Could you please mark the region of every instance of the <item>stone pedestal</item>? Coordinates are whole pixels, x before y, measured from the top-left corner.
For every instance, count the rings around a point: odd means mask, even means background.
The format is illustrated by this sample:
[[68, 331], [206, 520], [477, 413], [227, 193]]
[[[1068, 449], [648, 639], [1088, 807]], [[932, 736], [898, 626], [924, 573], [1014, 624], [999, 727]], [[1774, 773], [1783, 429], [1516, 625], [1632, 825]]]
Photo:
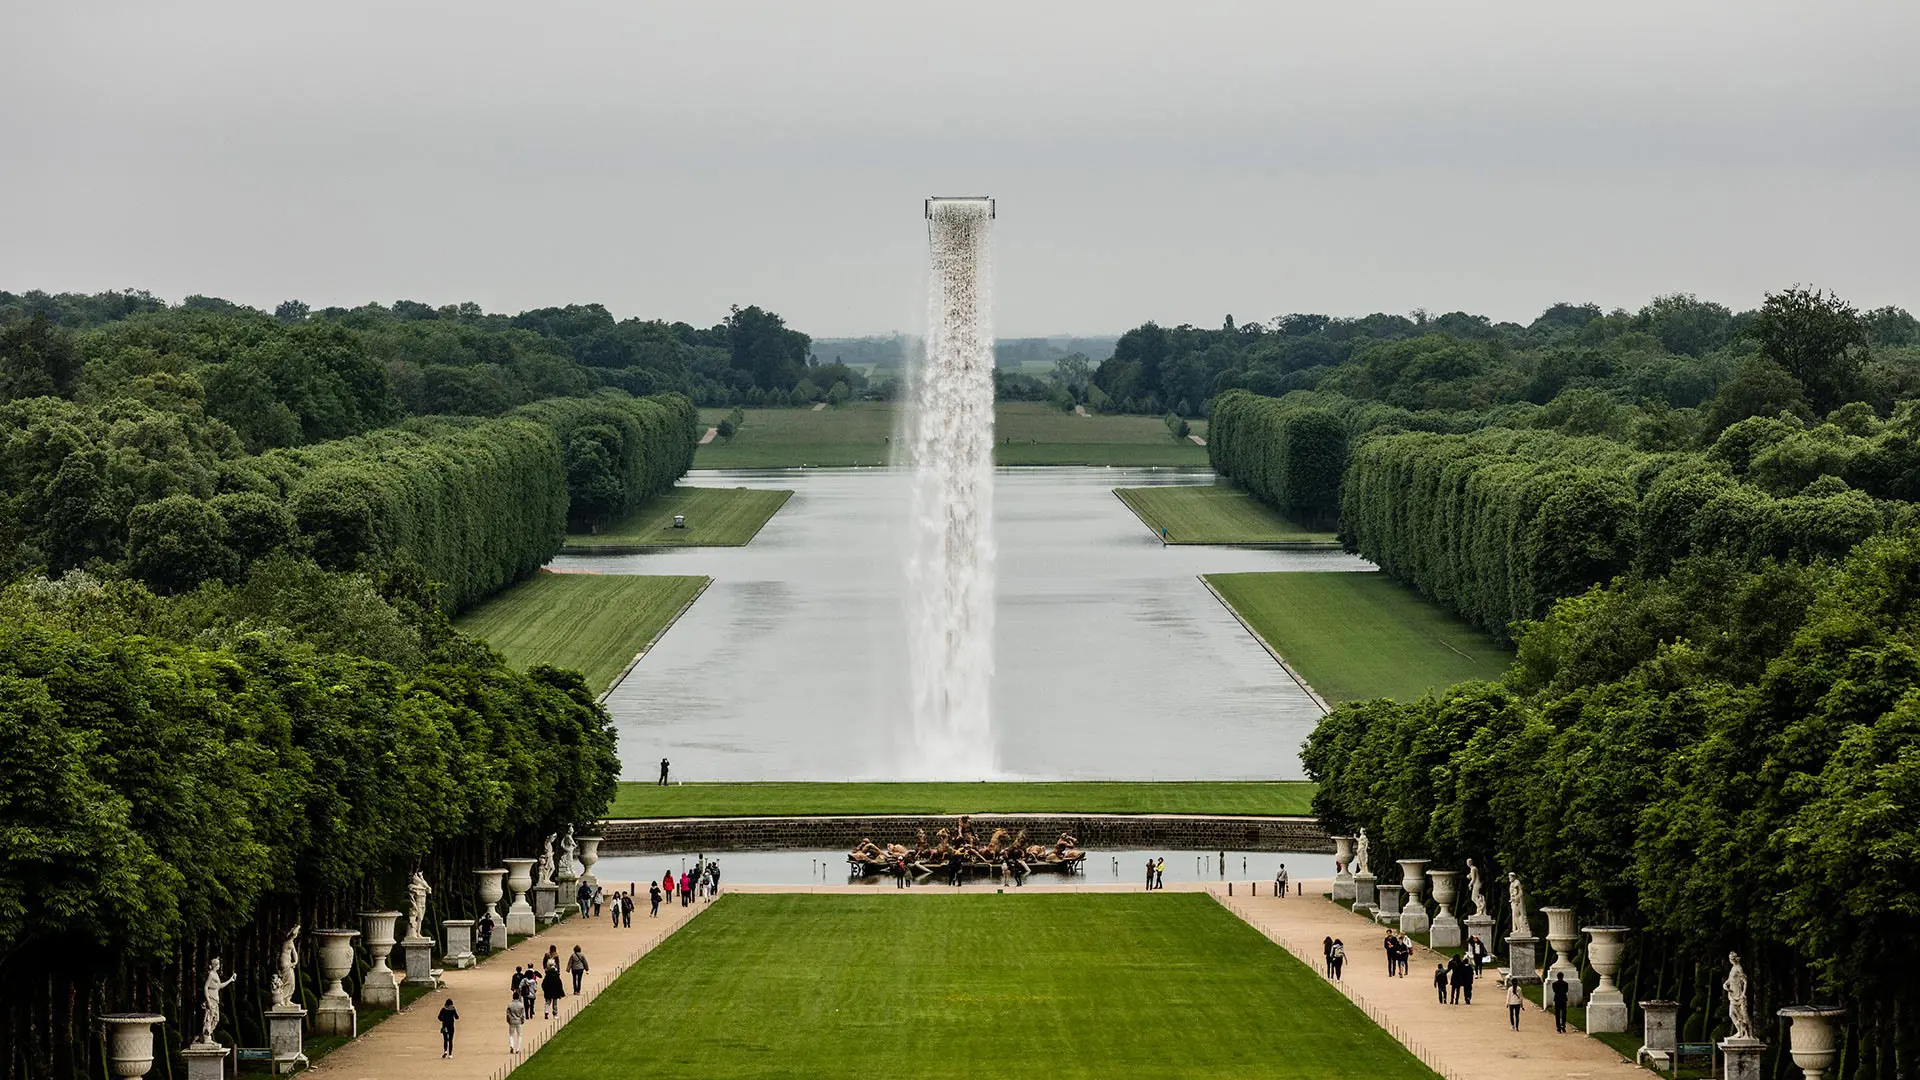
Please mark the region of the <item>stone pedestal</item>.
[[165, 1022], [165, 1016], [149, 1013], [110, 1013], [98, 1017], [105, 1028], [107, 1064], [113, 1076], [126, 1079], [145, 1077], [154, 1065], [155, 1054], [153, 1026]]
[[1757, 1039], [1736, 1039], [1730, 1038], [1717, 1043], [1722, 1059], [1721, 1080], [1761, 1080], [1763, 1059], [1767, 1044]]
[[1486, 947], [1488, 952], [1491, 955], [1498, 953], [1498, 944], [1494, 936], [1495, 923], [1493, 918], [1482, 912], [1466, 918], [1464, 931], [1468, 941], [1477, 936]]
[[490, 947], [496, 951], [506, 946], [506, 906], [503, 901], [505, 879], [507, 871], [502, 868], [475, 870], [477, 882], [477, 896], [481, 906], [481, 915], [492, 912], [494, 921], [494, 932]]
[[598, 848], [603, 839], [599, 836], [579, 836], [577, 840], [579, 847], [578, 856], [582, 865], [580, 880], [591, 887], [599, 884], [593, 870], [599, 858]]
[[1586, 1031], [1591, 1034], [1624, 1032], [1628, 1030], [1629, 1010], [1623, 994], [1613, 981], [1624, 952], [1624, 937], [1629, 932], [1627, 927], [1602, 926], [1582, 928], [1590, 938], [1586, 957], [1598, 976], [1598, 983], [1586, 1001]]
[[1530, 934], [1515, 934], [1507, 937], [1508, 977], [1523, 984], [1538, 983], [1539, 952], [1541, 940]]
[[1779, 1016], [1789, 1021], [1789, 1052], [1795, 1064], [1801, 1068], [1806, 1080], [1822, 1080], [1826, 1072], [1832, 1068], [1838, 1056], [1838, 1034], [1832, 1021], [1845, 1014], [1842, 1008], [1796, 1004], [1779, 1010]]
[[512, 894], [512, 900], [506, 915], [506, 932], [510, 935], [532, 935], [538, 931], [534, 911], [527, 898], [527, 893], [531, 885], [531, 869], [536, 859], [505, 859], [508, 869], [507, 885]]
[[1640, 1001], [1643, 1020], [1643, 1041], [1636, 1054], [1636, 1064], [1652, 1061], [1670, 1068], [1678, 1050], [1678, 1027], [1677, 1020], [1680, 1003], [1668, 1000]]
[[548, 926], [558, 920], [557, 905], [558, 887], [554, 885], [536, 885], [530, 890], [532, 898], [532, 910], [539, 927]]
[[464, 969], [474, 966], [477, 962], [473, 947], [473, 933], [475, 922], [471, 920], [442, 920], [441, 925], [444, 938], [443, 962], [446, 967], [454, 969]]
[[1396, 885], [1382, 885], [1377, 887], [1379, 905], [1374, 915], [1375, 921], [1391, 926], [1397, 926], [1402, 907], [1403, 889]]
[[578, 908], [578, 879], [571, 866], [567, 865], [559, 868], [555, 878], [557, 894], [556, 912], [563, 915], [576, 912]]
[[1407, 894], [1400, 915], [1399, 927], [1402, 933], [1409, 935], [1428, 932], [1429, 922], [1423, 898], [1426, 884], [1425, 869], [1430, 860], [1422, 859], [1402, 859], [1397, 861], [1402, 870], [1402, 885]]
[[225, 1080], [226, 1060], [232, 1052], [223, 1045], [196, 1043], [183, 1050], [182, 1055], [186, 1062], [186, 1080]]
[[1370, 914], [1377, 904], [1376, 876], [1369, 871], [1354, 875], [1355, 897], [1354, 912], [1364, 914]]
[[369, 912], [360, 912], [363, 923], [364, 935], [363, 940], [370, 959], [370, 967], [362, 981], [358, 1002], [363, 1006], [397, 1011], [400, 1004], [399, 981], [389, 966], [389, 959], [395, 943], [395, 925], [401, 913], [394, 911]]
[[1357, 892], [1350, 866], [1354, 851], [1353, 847], [1355, 838], [1351, 836], [1335, 836], [1330, 838], [1336, 843], [1336, 873], [1333, 880], [1331, 898], [1335, 901], [1353, 901]]
[[1433, 948], [1459, 948], [1464, 940], [1461, 924], [1452, 911], [1452, 906], [1456, 899], [1459, 871], [1434, 870], [1427, 875], [1432, 884], [1432, 894], [1437, 910], [1430, 924], [1429, 941]]
[[274, 1073], [288, 1073], [305, 1065], [304, 1044], [304, 1026], [307, 1010], [299, 1005], [291, 1003], [269, 1009], [266, 1014]]
[[433, 939], [422, 936], [407, 938], [400, 943], [405, 958], [406, 976], [406, 985], [432, 987], [438, 984], [432, 972]]
[[318, 953], [321, 975], [326, 987], [314, 1011], [314, 1022], [316, 1033], [357, 1037], [357, 1012], [352, 998], [344, 988], [343, 981], [353, 968], [353, 939], [360, 936], [359, 931], [344, 929], [314, 930], [313, 935], [319, 942]]
[[1553, 949], [1553, 962], [1542, 971], [1543, 984], [1552, 985], [1557, 974], [1564, 974], [1568, 989], [1568, 1002], [1570, 1006], [1581, 1006], [1585, 1000], [1580, 968], [1572, 958], [1580, 937], [1573, 909], [1562, 907], [1543, 907], [1538, 910], [1548, 918], [1546, 939]]

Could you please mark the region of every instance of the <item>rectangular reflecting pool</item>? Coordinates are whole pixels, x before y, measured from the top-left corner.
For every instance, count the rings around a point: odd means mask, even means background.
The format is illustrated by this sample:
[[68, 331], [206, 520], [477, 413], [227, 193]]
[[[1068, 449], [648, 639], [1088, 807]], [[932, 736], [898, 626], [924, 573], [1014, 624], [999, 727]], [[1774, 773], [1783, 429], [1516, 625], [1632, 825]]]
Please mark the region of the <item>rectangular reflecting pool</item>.
[[[999, 776], [1038, 779], [1301, 779], [1297, 750], [1320, 710], [1198, 580], [1204, 572], [1373, 569], [1365, 560], [1339, 552], [1163, 546], [1117, 497], [1113, 487], [1214, 483], [1208, 472], [1103, 468], [998, 469], [995, 504], [998, 544], [993, 711]], [[904, 560], [908, 477], [903, 471], [873, 470], [697, 471], [684, 482], [694, 486], [791, 488], [797, 493], [746, 548], [680, 548], [636, 555], [560, 557], [554, 568], [614, 573], [710, 575], [714, 584], [609, 697], [627, 779], [653, 780], [660, 757], [670, 758], [674, 777], [695, 780], [911, 779], [895, 769], [909, 734]]]
[[[797, 850], [789, 851], [696, 852], [606, 856], [595, 866], [595, 876], [609, 893], [634, 887], [644, 895], [648, 880], [657, 881], [670, 870], [676, 877], [703, 856], [719, 863], [723, 885], [856, 885], [891, 887], [891, 878], [850, 879], [845, 851]], [[1146, 859], [1165, 858], [1163, 881], [1172, 884], [1192, 882], [1272, 882], [1279, 867], [1285, 865], [1295, 883], [1311, 877], [1331, 877], [1334, 872], [1332, 855], [1282, 852], [1200, 852], [1176, 850], [1090, 850], [1082, 873], [1071, 875], [1036, 873], [1028, 881], [1043, 884], [1139, 884], [1144, 892]], [[986, 879], [969, 879], [984, 884]]]

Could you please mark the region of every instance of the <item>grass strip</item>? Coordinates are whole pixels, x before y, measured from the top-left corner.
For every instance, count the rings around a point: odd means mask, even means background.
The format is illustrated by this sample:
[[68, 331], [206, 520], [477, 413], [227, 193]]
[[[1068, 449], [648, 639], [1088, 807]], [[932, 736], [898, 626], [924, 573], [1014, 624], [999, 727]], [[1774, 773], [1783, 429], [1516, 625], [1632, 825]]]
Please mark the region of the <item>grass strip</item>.
[[710, 580], [699, 576], [647, 576], [543, 572], [495, 596], [455, 621], [460, 630], [486, 640], [518, 668], [544, 664], [580, 670], [596, 693], [605, 689], [623, 672], [635, 655], [647, 649]]
[[1338, 548], [1338, 537], [1332, 532], [1307, 530], [1235, 486], [1219, 484], [1118, 488], [1113, 491], [1153, 532], [1170, 544], [1200, 545], [1213, 544], [1264, 544]]
[[1258, 815], [1304, 815], [1310, 813], [1314, 784], [1302, 781], [1264, 782], [910, 782], [842, 783], [802, 782], [655, 784], [627, 782], [620, 785], [608, 817], [701, 817], [896, 814], [1063, 813]]
[[[567, 536], [562, 551], [581, 554], [616, 554], [658, 547], [714, 546], [742, 546], [748, 543], [792, 495], [793, 491], [738, 488], [679, 487], [650, 499], [628, 516], [597, 533]], [[673, 527], [676, 514], [685, 517], [684, 528]]]

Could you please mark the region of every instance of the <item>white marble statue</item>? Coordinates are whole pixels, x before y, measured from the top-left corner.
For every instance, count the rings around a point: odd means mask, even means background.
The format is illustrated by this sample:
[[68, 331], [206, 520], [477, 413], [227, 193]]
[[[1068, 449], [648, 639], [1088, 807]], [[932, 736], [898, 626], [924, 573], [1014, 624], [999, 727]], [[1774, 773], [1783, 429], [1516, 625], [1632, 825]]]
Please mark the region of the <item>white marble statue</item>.
[[563, 874], [572, 875], [576, 874], [575, 868], [576, 860], [575, 856], [576, 844], [573, 825], [569, 824], [560, 841], [560, 856], [559, 867]]
[[1748, 998], [1748, 980], [1738, 953], [1729, 953], [1730, 970], [1723, 986], [1726, 992], [1729, 1018], [1734, 1030], [1731, 1038], [1735, 1040], [1754, 1040], [1753, 1025]]
[[1361, 828], [1358, 832], [1356, 843], [1356, 851], [1353, 863], [1353, 872], [1356, 876], [1368, 873], [1369, 869], [1370, 842], [1365, 829]]
[[544, 844], [538, 867], [538, 873], [534, 887], [550, 886], [554, 884], [556, 834], [550, 834]]
[[424, 936], [422, 930], [428, 897], [432, 891], [422, 873], [416, 869], [409, 884], [408, 939], [417, 940]]
[[1512, 925], [1510, 931], [1512, 935], [1530, 935], [1530, 931], [1525, 904], [1524, 890], [1518, 873], [1510, 872], [1508, 876], [1510, 913]]
[[201, 1031], [195, 1045], [216, 1045], [215, 1034], [220, 1018], [220, 999], [222, 991], [237, 979], [237, 975], [229, 976], [223, 981], [221, 977], [221, 959], [215, 956], [210, 962], [203, 988], [203, 1015]]
[[271, 979], [271, 998], [273, 1007], [277, 1008], [290, 1005], [297, 986], [297, 969], [299, 961], [298, 942], [301, 926], [296, 924], [287, 932], [280, 950], [277, 968]]
[[1474, 861], [1470, 857], [1466, 862], [1467, 868], [1469, 892], [1474, 911], [1468, 914], [1483, 914], [1487, 908], [1487, 903], [1484, 893], [1484, 882], [1480, 871]]

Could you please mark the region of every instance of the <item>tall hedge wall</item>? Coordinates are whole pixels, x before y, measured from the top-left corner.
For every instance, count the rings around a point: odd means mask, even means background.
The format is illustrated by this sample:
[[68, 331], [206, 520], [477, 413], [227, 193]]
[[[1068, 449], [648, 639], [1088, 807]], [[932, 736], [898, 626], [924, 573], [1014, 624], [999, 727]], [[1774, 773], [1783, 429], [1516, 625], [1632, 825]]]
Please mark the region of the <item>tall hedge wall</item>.
[[1347, 430], [1341, 418], [1326, 408], [1232, 390], [1215, 399], [1209, 421], [1208, 454], [1214, 470], [1232, 479], [1297, 522], [1310, 528], [1329, 527], [1337, 520], [1341, 479], [1347, 461]]

